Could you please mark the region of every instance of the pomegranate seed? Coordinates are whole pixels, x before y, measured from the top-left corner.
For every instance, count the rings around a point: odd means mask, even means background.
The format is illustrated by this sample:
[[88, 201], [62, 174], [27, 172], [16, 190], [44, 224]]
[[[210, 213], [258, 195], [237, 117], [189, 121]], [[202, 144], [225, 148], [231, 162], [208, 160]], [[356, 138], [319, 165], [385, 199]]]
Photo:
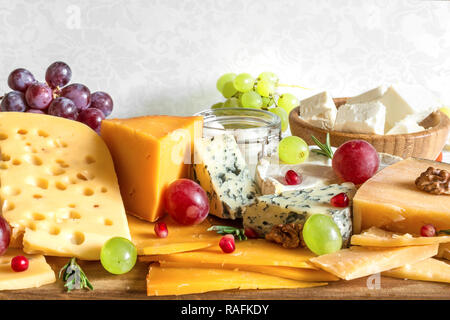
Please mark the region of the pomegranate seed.
[[11, 267], [13, 271], [18, 272], [22, 272], [28, 269], [29, 265], [29, 262], [27, 258], [23, 256], [15, 256], [11, 261]]
[[157, 222], [154, 227], [154, 230], [156, 234], [159, 238], [166, 238], [168, 235], [168, 230], [167, 225], [163, 222]]
[[235, 249], [235, 243], [234, 236], [230, 234], [229, 234], [222, 237], [219, 242], [219, 245], [224, 253], [232, 253]]
[[332, 197], [330, 201], [331, 205], [335, 207], [347, 207], [349, 204], [349, 199], [346, 193], [341, 193]]
[[258, 238], [258, 234], [251, 228], [248, 227], [244, 229], [244, 234], [249, 238]]
[[421, 236], [426, 237], [432, 237], [436, 235], [436, 230], [434, 226], [430, 224], [428, 224], [421, 227], [421, 229], [420, 234], [421, 232]]
[[297, 185], [301, 183], [302, 181], [302, 176], [297, 174], [294, 170], [288, 170], [285, 175], [285, 179], [288, 185]]

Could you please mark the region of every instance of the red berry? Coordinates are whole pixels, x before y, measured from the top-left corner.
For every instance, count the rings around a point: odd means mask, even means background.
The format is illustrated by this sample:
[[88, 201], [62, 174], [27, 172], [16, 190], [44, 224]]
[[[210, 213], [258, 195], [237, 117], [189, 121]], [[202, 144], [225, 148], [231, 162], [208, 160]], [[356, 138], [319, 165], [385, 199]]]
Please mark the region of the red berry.
[[332, 197], [330, 201], [331, 205], [335, 207], [347, 207], [349, 204], [349, 199], [346, 193], [341, 193]]
[[436, 235], [436, 230], [434, 226], [430, 224], [428, 224], [423, 226], [422, 227], [420, 232], [422, 237], [432, 237]]
[[224, 236], [220, 239], [219, 244], [220, 247], [224, 253], [232, 253], [235, 249], [235, 243], [234, 236], [230, 234]]
[[166, 238], [168, 235], [168, 230], [167, 225], [163, 222], [156, 222], [154, 228], [155, 234], [160, 238]]
[[258, 234], [251, 228], [248, 227], [244, 229], [244, 234], [249, 238], [258, 238]]
[[27, 258], [23, 256], [15, 256], [11, 261], [11, 267], [13, 271], [18, 272], [22, 272], [28, 269], [29, 265], [29, 262]]
[[285, 179], [288, 185], [297, 185], [301, 183], [302, 181], [302, 176], [297, 174], [294, 170], [288, 170], [285, 175]]

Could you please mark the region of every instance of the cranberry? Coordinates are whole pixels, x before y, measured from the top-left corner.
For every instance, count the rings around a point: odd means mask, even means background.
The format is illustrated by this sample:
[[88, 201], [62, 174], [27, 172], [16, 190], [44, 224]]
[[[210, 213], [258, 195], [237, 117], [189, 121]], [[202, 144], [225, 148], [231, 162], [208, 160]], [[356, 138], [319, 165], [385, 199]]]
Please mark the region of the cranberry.
[[224, 236], [220, 239], [219, 244], [220, 247], [224, 253], [232, 253], [235, 249], [235, 243], [234, 236], [230, 234]]
[[331, 205], [335, 207], [347, 207], [349, 204], [349, 199], [346, 193], [341, 193], [332, 197], [330, 201]]
[[166, 238], [168, 235], [168, 230], [167, 225], [163, 222], [157, 222], [154, 227], [155, 234], [160, 238]]
[[29, 262], [27, 258], [23, 256], [15, 256], [11, 261], [11, 268], [16, 272], [22, 272], [28, 269], [29, 265]]
[[430, 224], [429, 224], [422, 226], [420, 232], [421, 236], [426, 237], [432, 237], [436, 235], [436, 230], [434, 226]]
[[302, 181], [302, 176], [297, 174], [294, 170], [288, 170], [285, 175], [285, 179], [288, 185], [297, 185], [301, 183]]

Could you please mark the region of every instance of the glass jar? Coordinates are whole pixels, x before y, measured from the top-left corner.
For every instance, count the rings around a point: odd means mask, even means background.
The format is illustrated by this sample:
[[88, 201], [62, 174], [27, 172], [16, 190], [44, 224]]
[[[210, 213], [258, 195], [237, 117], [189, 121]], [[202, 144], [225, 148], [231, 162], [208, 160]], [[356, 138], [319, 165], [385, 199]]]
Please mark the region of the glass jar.
[[281, 123], [280, 119], [277, 115], [267, 111], [257, 109], [241, 108], [221, 108], [217, 109], [210, 109], [200, 112], [194, 115], [204, 117], [203, 134], [204, 138], [222, 134], [230, 134], [234, 136], [250, 170], [253, 175], [259, 159], [264, 156], [269, 156], [277, 151], [278, 144], [281, 139]]

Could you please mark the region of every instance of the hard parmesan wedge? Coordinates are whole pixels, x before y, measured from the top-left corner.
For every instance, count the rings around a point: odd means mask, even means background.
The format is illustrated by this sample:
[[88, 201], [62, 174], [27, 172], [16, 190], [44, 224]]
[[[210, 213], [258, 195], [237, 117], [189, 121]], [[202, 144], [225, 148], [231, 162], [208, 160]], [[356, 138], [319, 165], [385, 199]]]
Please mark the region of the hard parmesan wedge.
[[428, 281], [437, 282], [441, 282], [450, 283], [450, 264], [433, 258], [429, 258], [422, 261], [412, 264], [407, 264], [402, 267], [387, 271], [382, 273], [383, 276], [405, 279]]

